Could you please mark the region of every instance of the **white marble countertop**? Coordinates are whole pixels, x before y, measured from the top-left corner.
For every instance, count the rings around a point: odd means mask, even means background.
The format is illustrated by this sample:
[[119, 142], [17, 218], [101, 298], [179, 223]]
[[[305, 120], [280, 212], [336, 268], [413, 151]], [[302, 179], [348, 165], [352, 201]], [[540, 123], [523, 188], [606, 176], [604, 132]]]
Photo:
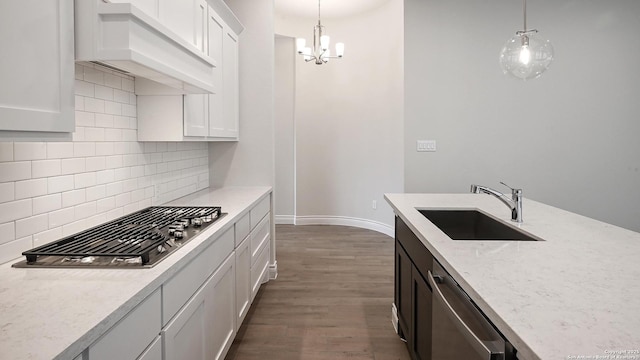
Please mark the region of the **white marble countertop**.
[[102, 335], [133, 308], [191, 260], [209, 244], [210, 236], [229, 228], [254, 205], [271, 191], [270, 187], [232, 187], [213, 190], [206, 189], [171, 202], [166, 205], [205, 206], [220, 206], [227, 215], [210, 226], [197, 237], [193, 239], [152, 268], [116, 270], [106, 269], [18, 269], [9, 267], [17, 260], [0, 265], [0, 359], [72, 359]]
[[[483, 311], [517, 349], [520, 359], [640, 359], [640, 249], [640, 234], [527, 199], [523, 203], [523, 223], [518, 225], [510, 221], [511, 211], [494, 197], [483, 194], [386, 194], [385, 198], [441, 264], [445, 267]], [[416, 210], [428, 208], [453, 209], [459, 208], [483, 210], [546, 241], [455, 241], [450, 239]]]

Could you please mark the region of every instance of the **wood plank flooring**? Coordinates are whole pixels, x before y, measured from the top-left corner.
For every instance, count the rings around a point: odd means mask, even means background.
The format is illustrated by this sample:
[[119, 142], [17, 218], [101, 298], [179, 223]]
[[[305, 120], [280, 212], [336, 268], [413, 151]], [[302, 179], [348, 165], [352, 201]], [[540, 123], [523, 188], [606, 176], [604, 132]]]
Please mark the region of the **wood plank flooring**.
[[227, 356], [226, 360], [294, 360], [333, 360], [337, 359], [374, 360], [401, 360], [410, 359], [405, 345], [394, 332], [391, 322], [391, 306], [393, 299], [394, 242], [392, 238], [370, 230], [341, 226], [310, 226], [276, 225], [276, 247], [279, 273], [278, 278], [262, 286]]

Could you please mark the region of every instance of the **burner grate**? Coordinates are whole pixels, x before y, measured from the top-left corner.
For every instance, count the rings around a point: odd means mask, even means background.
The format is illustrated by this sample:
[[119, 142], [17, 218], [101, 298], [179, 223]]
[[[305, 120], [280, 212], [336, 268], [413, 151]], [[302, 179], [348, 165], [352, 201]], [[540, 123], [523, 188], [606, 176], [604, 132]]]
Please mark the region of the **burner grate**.
[[143, 266], [150, 261], [149, 253], [161, 246], [172, 246], [166, 231], [161, 230], [178, 221], [190, 220], [196, 218], [208, 218], [213, 221], [221, 215], [221, 207], [149, 207], [138, 212], [130, 214], [68, 237], [46, 244], [22, 253], [26, 257], [27, 263], [33, 263], [43, 256], [87, 257], [91, 256], [100, 257], [104, 256], [126, 258], [141, 257]]

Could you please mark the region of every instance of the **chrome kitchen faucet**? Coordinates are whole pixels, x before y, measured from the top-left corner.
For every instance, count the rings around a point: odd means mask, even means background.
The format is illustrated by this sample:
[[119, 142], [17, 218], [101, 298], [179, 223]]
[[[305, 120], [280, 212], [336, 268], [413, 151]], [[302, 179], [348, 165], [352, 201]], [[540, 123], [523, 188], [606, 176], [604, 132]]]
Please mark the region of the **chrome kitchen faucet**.
[[511, 189], [511, 200], [506, 195], [488, 187], [479, 185], [472, 184], [470, 190], [471, 193], [483, 193], [495, 196], [496, 197], [511, 209], [512, 214], [511, 216], [511, 220], [518, 223], [522, 223], [522, 189], [518, 189], [512, 188], [503, 182], [499, 182], [503, 185]]

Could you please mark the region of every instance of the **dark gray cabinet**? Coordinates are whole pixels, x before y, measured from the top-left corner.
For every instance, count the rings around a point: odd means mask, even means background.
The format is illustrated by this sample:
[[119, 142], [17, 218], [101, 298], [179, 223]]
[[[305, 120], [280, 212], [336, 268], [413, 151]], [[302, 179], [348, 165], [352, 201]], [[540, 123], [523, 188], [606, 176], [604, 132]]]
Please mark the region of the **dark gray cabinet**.
[[[407, 341], [407, 345], [413, 359], [431, 360], [432, 338], [432, 290], [418, 269], [431, 270], [433, 262], [432, 256], [420, 241], [400, 218], [396, 217], [395, 269], [395, 301], [398, 317], [398, 327], [399, 335]], [[411, 252], [412, 258], [407, 254]]]

